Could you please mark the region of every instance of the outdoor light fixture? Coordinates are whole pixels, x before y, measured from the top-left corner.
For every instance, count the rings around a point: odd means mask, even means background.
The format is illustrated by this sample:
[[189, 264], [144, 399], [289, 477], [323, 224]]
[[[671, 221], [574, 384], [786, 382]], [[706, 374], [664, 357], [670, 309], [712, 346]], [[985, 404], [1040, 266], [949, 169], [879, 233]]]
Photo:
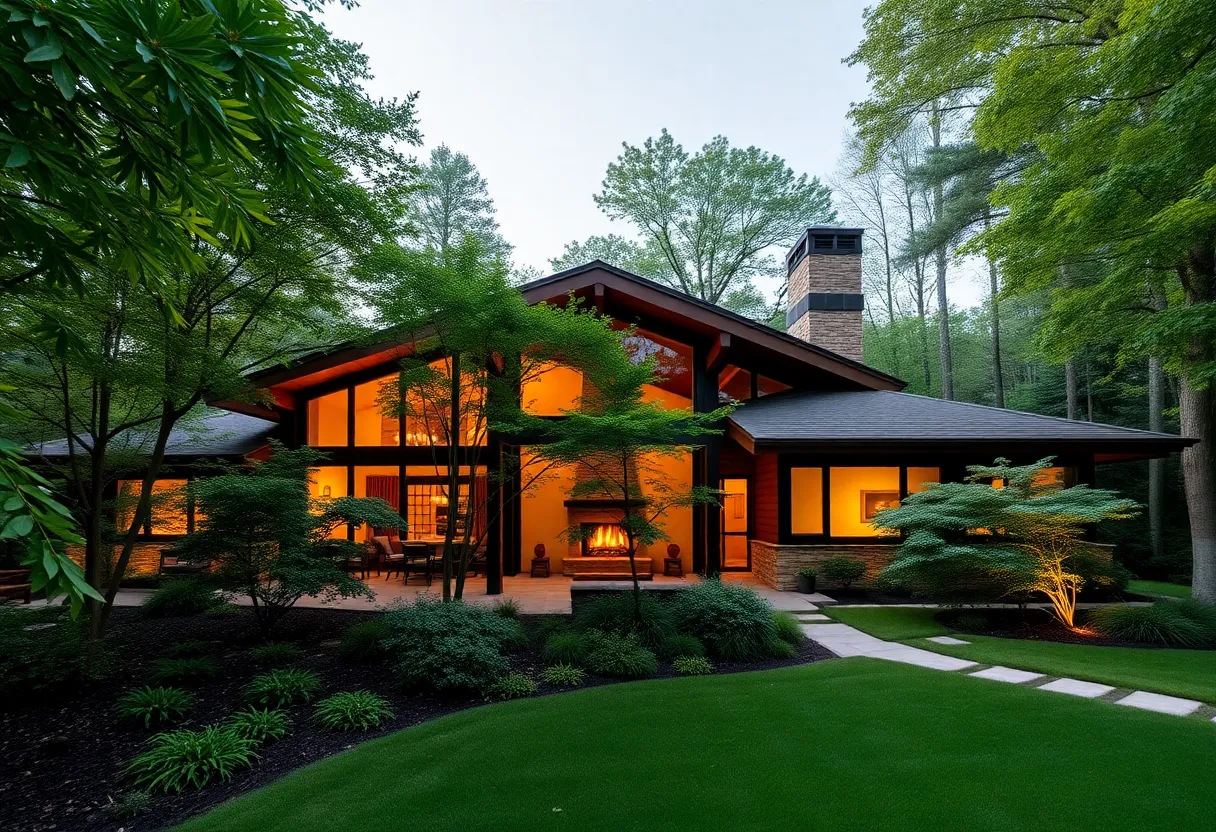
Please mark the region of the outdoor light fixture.
[[324, 485], [321, 491], [321, 496], [324, 498], [330, 498], [332, 493], [331, 485], [326, 484], [328, 485]]

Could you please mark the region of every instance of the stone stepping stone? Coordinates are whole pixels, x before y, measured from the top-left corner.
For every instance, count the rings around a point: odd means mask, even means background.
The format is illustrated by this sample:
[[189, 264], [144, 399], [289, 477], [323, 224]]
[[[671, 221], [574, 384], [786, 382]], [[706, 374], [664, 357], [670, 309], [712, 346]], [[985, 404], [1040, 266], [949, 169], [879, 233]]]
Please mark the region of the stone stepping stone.
[[946, 671], [955, 671], [978, 666], [976, 662], [961, 659], [905, 645], [892, 645], [891, 647], [866, 650], [862, 655], [878, 659], [913, 665], [930, 669]]
[[1162, 713], [1180, 716], [1187, 716], [1198, 710], [1202, 703], [1197, 701], [1142, 691], [1136, 691], [1114, 703], [1117, 704]]
[[828, 616], [823, 614], [813, 613], [807, 613], [805, 614], [798, 614], [796, 617], [799, 622], [829, 621], [833, 620]]
[[1039, 689], [1087, 698], [1096, 698], [1111, 692], [1115, 689], [1110, 686], [1066, 678], [1062, 678], [1041, 686]]
[[1043, 674], [1036, 673], [1000, 666], [994, 666], [986, 669], [968, 674], [970, 676], [1015, 684], [1020, 684], [1034, 680], [1043, 678]]
[[943, 645], [968, 645], [970, 642], [949, 636], [938, 636], [934, 637], [929, 637], [925, 640]]

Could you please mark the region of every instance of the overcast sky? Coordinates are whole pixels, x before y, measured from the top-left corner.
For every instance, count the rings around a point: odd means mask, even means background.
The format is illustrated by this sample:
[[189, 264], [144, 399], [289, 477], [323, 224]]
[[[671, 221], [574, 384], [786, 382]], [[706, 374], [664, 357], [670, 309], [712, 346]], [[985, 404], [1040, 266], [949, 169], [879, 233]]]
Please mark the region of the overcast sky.
[[[504, 237], [515, 246], [515, 261], [548, 271], [548, 259], [559, 254], [567, 241], [610, 232], [630, 234], [629, 226], [608, 220], [593, 203], [607, 164], [619, 154], [622, 140], [636, 145], [665, 127], [691, 152], [719, 133], [738, 146], [754, 145], [785, 158], [794, 171], [828, 178], [836, 168], [850, 103], [866, 97], [865, 69], [840, 62], [861, 39], [863, 0], [649, 0], [363, 0], [353, 11], [331, 5], [324, 18], [336, 35], [362, 44], [376, 78], [369, 86], [373, 95], [391, 97], [419, 90], [418, 112], [425, 145], [419, 156], [441, 142], [469, 155], [487, 180]], [[952, 299], [968, 305], [974, 292], [966, 280], [951, 285]]]

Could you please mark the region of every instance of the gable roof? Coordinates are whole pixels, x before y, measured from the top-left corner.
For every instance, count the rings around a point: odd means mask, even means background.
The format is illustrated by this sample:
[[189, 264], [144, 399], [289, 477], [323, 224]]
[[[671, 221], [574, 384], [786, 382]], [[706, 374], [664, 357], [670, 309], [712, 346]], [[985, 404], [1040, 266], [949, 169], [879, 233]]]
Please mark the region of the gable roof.
[[1118, 456], [1155, 456], [1185, 448], [1198, 441], [1175, 435], [1065, 419], [894, 391], [786, 392], [743, 403], [729, 418], [731, 434], [750, 450], [834, 450], [907, 448], [922, 443], [944, 450], [989, 447], [1029, 448], [1040, 443], [1052, 443], [1057, 449], [1081, 446], [1088, 452]]
[[[201, 417], [175, 427], [170, 434], [166, 448], [166, 456], [201, 457], [242, 457], [267, 445], [271, 433], [278, 425], [274, 422], [248, 415], [207, 407]], [[143, 453], [151, 452], [155, 435], [149, 431], [127, 431], [111, 442], [115, 449]], [[27, 449], [28, 453], [48, 458], [65, 457], [69, 454], [66, 438], [33, 445]]]

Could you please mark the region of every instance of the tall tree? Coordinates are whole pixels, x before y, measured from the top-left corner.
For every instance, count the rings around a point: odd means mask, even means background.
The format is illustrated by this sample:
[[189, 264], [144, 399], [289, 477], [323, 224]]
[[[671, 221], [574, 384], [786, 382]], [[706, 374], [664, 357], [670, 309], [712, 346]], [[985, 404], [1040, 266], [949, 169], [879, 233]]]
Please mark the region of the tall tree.
[[[1216, 213], [1211, 171], [1216, 168], [1216, 125], [1208, 116], [1216, 104], [1216, 8], [1210, 4], [1131, 2], [1113, 5], [1092, 0], [1067, 5], [987, 0], [884, 0], [866, 15], [866, 38], [851, 59], [869, 66], [875, 95], [853, 110], [865, 138], [880, 146], [928, 103], [946, 96], [975, 111], [970, 130], [980, 147], [1010, 154], [1029, 148], [1033, 158], [1017, 178], [998, 187], [993, 201], [1009, 213], [981, 237], [1005, 265], [1006, 279], [1015, 291], [1051, 285], [1061, 264], [1102, 263], [1102, 274], [1092, 284], [1063, 290], [1060, 295], [1086, 294], [1086, 315], [1061, 320], [1061, 329], [1089, 326], [1095, 317], [1127, 323], [1122, 350], [1127, 358], [1158, 356], [1179, 381], [1182, 432], [1200, 441], [1182, 454], [1192, 538], [1194, 597], [1216, 603], [1216, 334]], [[1145, 282], [1159, 286], [1168, 304], [1161, 312], [1145, 302]]]
[[[949, 305], [947, 287], [947, 251], [945, 245], [940, 245], [934, 252], [936, 268], [936, 291], [938, 303], [939, 356], [941, 379], [941, 394], [944, 399], [951, 400], [955, 399], [953, 358], [951, 346], [949, 323]], [[939, 149], [942, 145], [942, 115], [939, 102], [936, 98], [932, 103], [929, 118], [930, 135], [933, 149]], [[940, 217], [944, 211], [944, 190], [941, 182], [935, 182], [932, 187], [934, 217]]]
[[441, 253], [462, 243], [465, 236], [473, 237], [487, 255], [505, 260], [510, 257], [511, 247], [499, 233], [494, 204], [488, 193], [487, 183], [466, 154], [454, 151], [442, 143], [431, 151], [428, 162], [421, 167], [421, 190], [416, 199], [415, 209], [411, 217], [418, 229], [423, 244]]

